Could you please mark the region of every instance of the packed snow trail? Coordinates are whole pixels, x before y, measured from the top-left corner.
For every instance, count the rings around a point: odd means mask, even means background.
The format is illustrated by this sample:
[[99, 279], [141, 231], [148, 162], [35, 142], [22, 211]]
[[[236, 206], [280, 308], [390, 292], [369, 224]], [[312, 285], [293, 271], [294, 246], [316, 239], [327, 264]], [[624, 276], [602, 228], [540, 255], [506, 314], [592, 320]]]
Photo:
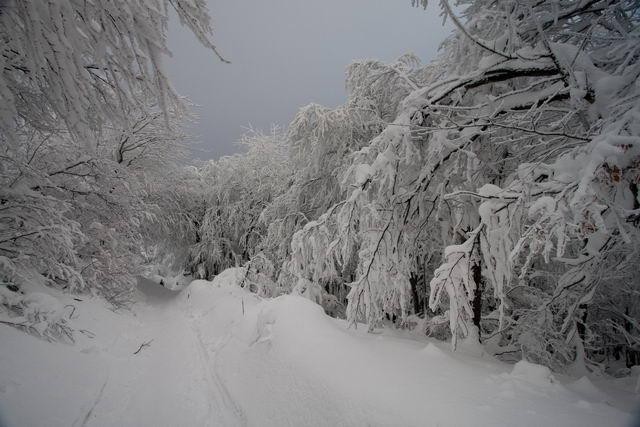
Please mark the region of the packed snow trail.
[[100, 299], [76, 303], [78, 318], [73, 322], [76, 328], [85, 330], [88, 336], [78, 333], [76, 345], [52, 344], [33, 338], [9, 328], [2, 328], [0, 358], [0, 407], [3, 421], [9, 426], [177, 426], [181, 425], [206, 426], [233, 425], [236, 416], [228, 409], [207, 370], [212, 368], [202, 349], [189, 317], [185, 315], [181, 295], [149, 282], [141, 282], [140, 302], [136, 304], [132, 313], [126, 312], [112, 313]]
[[485, 426], [611, 426], [626, 425], [638, 395], [632, 394], [633, 378], [600, 382], [596, 380], [560, 381], [542, 367], [525, 363], [509, 366], [489, 358], [450, 353], [445, 345], [394, 336], [366, 334], [365, 328], [347, 329], [342, 321], [326, 317], [320, 307], [301, 297], [288, 296], [266, 301], [234, 285], [239, 271], [227, 270], [213, 282], [195, 281], [181, 292], [173, 292], [146, 281], [141, 282], [139, 300], [131, 312], [113, 313], [99, 298], [77, 302], [73, 325], [78, 331], [76, 345], [50, 344], [8, 327], [0, 327], [0, 426], [203, 426]]

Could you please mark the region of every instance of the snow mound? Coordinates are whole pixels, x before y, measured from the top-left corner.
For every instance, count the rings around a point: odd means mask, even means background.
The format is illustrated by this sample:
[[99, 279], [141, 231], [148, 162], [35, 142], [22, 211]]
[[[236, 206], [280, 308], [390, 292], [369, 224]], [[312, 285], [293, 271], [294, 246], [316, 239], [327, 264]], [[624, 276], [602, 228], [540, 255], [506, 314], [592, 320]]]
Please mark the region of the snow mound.
[[432, 343], [428, 343], [421, 351], [421, 353], [427, 355], [431, 357], [446, 357], [446, 355], [442, 350]]
[[245, 275], [246, 271], [245, 267], [235, 267], [226, 269], [216, 276], [215, 276], [211, 284], [217, 287], [232, 286], [236, 286], [240, 284]]
[[551, 384], [555, 382], [555, 380], [549, 368], [523, 360], [516, 363], [511, 373], [511, 377], [527, 381], [528, 382], [541, 385]]
[[182, 269], [176, 270], [162, 264], [155, 264], [146, 266], [144, 271], [141, 276], [145, 279], [149, 280], [170, 290], [176, 291], [184, 289], [193, 279], [191, 274], [186, 274]]
[[592, 401], [601, 402], [605, 402], [610, 398], [596, 386], [585, 376], [584, 376], [576, 381], [567, 385], [568, 388], [573, 391], [582, 396], [586, 399]]

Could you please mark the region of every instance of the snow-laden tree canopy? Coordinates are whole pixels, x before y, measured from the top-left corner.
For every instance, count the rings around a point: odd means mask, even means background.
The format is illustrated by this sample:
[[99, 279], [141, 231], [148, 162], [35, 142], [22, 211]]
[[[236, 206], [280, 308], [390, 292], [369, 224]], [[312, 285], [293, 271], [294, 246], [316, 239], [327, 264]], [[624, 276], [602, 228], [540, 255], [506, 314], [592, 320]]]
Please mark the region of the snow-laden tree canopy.
[[144, 95], [152, 96], [163, 111], [179, 101], [172, 89], [162, 67], [162, 57], [169, 53], [167, 46], [167, 26], [170, 9], [176, 13], [183, 24], [189, 27], [203, 44], [218, 54], [211, 37], [211, 25], [204, 0], [136, 0], [97, 1], [65, 0], [52, 2], [8, 0], [0, 3], [0, 37], [2, 41], [0, 60], [0, 92], [2, 99], [0, 110], [0, 128], [5, 139], [16, 138], [26, 126], [41, 132], [57, 132], [62, 128], [89, 146], [93, 143], [92, 132], [99, 131], [105, 122], [125, 123], [135, 129], [135, 117], [131, 121], [129, 115], [138, 108], [146, 108]]
[[203, 44], [217, 54], [211, 38], [211, 24], [204, 0], [96, 1], [63, 0], [50, 2], [7, 0], [0, 3], [0, 158], [0, 282], [16, 286], [40, 281], [70, 290], [95, 289], [115, 303], [124, 302], [150, 246], [156, 245], [158, 234], [149, 233], [149, 223], [165, 225], [175, 223], [176, 211], [167, 211], [170, 204], [153, 197], [159, 181], [163, 175], [171, 172], [184, 157], [186, 136], [183, 129], [187, 119], [187, 104], [174, 93], [162, 68], [162, 57], [169, 53], [166, 44], [168, 15], [172, 9]]
[[[407, 73], [398, 73], [405, 91], [392, 119], [382, 132], [353, 155], [353, 162], [343, 179], [348, 195], [293, 237], [293, 263], [303, 278], [314, 281], [325, 275], [336, 275], [356, 262], [356, 274], [350, 285], [347, 314], [352, 322], [364, 320], [373, 328], [389, 314], [406, 323], [425, 305], [424, 294], [429, 294], [429, 308], [447, 316], [454, 344], [459, 337], [482, 337], [502, 353], [521, 352], [527, 357], [555, 367], [594, 363], [618, 351], [617, 345], [637, 349], [637, 285], [638, 240], [640, 127], [638, 5], [633, 1], [573, 1], [551, 2], [523, 1], [462, 1], [457, 16], [448, 1], [440, 1], [443, 15], [458, 28], [444, 44], [439, 57], [423, 71], [427, 81], [416, 81]], [[387, 98], [386, 106], [394, 104], [386, 94], [403, 92], [384, 83], [384, 90], [371, 85], [362, 90]], [[438, 324], [444, 320], [437, 315], [432, 321]]]

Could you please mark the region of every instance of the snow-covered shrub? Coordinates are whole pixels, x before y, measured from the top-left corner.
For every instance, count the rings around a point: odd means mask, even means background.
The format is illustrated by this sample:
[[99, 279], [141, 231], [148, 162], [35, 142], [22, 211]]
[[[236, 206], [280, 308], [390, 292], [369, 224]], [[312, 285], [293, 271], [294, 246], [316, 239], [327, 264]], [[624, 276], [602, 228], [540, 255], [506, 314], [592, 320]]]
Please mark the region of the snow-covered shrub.
[[275, 268], [269, 259], [262, 253], [258, 253], [252, 257], [245, 266], [245, 274], [241, 282], [241, 286], [262, 297], [275, 297], [285, 293], [285, 292], [277, 283], [274, 279]]
[[0, 322], [7, 325], [12, 326], [49, 341], [73, 342], [73, 329], [68, 325], [66, 317], [68, 312], [57, 299], [50, 295], [38, 292], [23, 294], [11, 290], [3, 284], [0, 288]]

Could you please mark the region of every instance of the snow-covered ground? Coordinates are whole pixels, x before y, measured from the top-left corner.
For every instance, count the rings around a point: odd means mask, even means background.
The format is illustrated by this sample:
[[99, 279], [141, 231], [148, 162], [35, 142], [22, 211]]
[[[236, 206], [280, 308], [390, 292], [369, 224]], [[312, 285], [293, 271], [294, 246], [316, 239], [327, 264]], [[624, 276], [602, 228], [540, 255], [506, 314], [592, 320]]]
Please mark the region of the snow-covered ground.
[[213, 282], [195, 281], [181, 292], [170, 291], [143, 279], [140, 285], [139, 301], [130, 311], [112, 312], [100, 298], [76, 301], [66, 295], [64, 303], [76, 306], [70, 323], [76, 330], [76, 344], [51, 344], [6, 326], [0, 326], [0, 425], [13, 426], [352, 426], [622, 426], [629, 423], [632, 410], [640, 402], [634, 391], [634, 379], [573, 379], [554, 377], [544, 368], [522, 362], [513, 367], [485, 357], [450, 352], [446, 344], [403, 337], [393, 333], [367, 334], [365, 328], [347, 329], [342, 321], [327, 317], [319, 306], [301, 297], [287, 296], [265, 301], [233, 285], [239, 271], [227, 270]]

